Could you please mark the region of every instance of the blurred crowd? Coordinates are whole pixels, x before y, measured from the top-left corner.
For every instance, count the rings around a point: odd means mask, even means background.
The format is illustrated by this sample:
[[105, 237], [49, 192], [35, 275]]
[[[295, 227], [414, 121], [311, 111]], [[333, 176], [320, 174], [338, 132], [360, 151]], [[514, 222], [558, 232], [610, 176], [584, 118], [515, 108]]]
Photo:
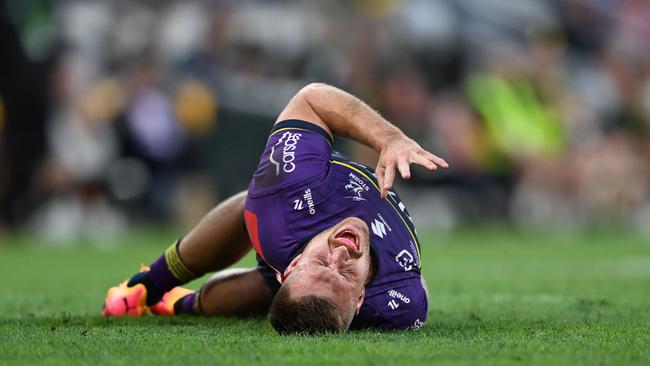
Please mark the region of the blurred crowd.
[[[106, 1], [0, 1], [0, 229], [27, 228], [54, 240], [106, 235], [136, 224], [191, 224], [219, 200], [246, 188], [275, 117], [292, 95], [309, 82], [322, 81], [343, 88], [360, 97], [428, 149], [445, 158], [453, 168], [433, 175], [417, 169], [411, 182], [397, 186], [419, 226], [445, 231], [467, 223], [510, 222], [523, 227], [578, 229], [595, 225], [624, 225], [650, 234], [650, 0], [328, 0], [308, 2], [286, 0]], [[353, 158], [371, 165], [378, 159], [373, 151], [341, 138], [336, 147]]]

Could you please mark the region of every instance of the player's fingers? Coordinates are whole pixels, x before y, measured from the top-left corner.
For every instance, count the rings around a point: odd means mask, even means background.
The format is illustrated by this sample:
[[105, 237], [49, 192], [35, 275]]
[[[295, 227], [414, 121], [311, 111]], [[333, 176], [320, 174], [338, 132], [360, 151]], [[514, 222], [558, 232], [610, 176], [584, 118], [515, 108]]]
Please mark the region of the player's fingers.
[[448, 168], [449, 166], [447, 162], [443, 159], [431, 153], [426, 150], [422, 149], [420, 152], [420, 154], [432, 162], [444, 168]]
[[415, 154], [412, 159], [413, 159], [413, 163], [415, 163], [422, 166], [427, 169], [433, 171], [437, 170], [437, 165], [431, 161], [427, 159], [421, 155]]
[[402, 178], [405, 179], [410, 179], [411, 174], [410, 173], [410, 162], [405, 159], [402, 159], [398, 160], [398, 169]]
[[395, 172], [395, 168], [393, 164], [388, 164], [385, 168], [384, 181], [382, 187], [382, 198], [386, 198], [388, 190], [391, 188], [394, 180]]

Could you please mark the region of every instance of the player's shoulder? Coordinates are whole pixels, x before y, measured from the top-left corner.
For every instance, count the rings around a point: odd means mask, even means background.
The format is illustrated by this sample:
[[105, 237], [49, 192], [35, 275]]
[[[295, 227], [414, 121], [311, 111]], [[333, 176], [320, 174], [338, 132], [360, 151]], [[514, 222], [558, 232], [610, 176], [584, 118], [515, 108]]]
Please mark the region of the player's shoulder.
[[285, 120], [275, 124], [271, 132], [249, 187], [249, 195], [253, 197], [267, 194], [303, 183], [316, 178], [324, 173], [328, 165], [332, 147], [332, 138], [326, 131], [316, 124], [301, 120]]
[[318, 125], [314, 123], [308, 121], [297, 119], [287, 119], [278, 122], [274, 125], [270, 133], [271, 137], [280, 133], [289, 132], [298, 133], [305, 132], [312, 133], [321, 137], [328, 142], [329, 145], [332, 146], [333, 140], [330, 134], [324, 129]]

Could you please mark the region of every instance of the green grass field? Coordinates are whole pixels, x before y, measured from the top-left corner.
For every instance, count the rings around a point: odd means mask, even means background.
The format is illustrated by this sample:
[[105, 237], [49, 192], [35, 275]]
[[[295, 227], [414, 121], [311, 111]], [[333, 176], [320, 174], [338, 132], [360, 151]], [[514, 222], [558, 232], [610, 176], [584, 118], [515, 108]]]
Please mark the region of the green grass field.
[[283, 337], [276, 335], [264, 319], [219, 318], [215, 319], [182, 317], [174, 318], [105, 319], [98, 316], [105, 290], [129, 275], [142, 263], [151, 262], [175, 237], [170, 233], [136, 234], [118, 240], [122, 245], [106, 248], [96, 248], [81, 244], [63, 248], [51, 248], [35, 245], [35, 240], [27, 237], [0, 238], [0, 365], [51, 364], [74, 365], [126, 364], [176, 364], [245, 365], [270, 364], [293, 365], [315, 364], [400, 366], [441, 364], [638, 365], [650, 365], [650, 242], [622, 232], [593, 234], [576, 237], [551, 237], [541, 234], [517, 234], [505, 230], [477, 229], [445, 236], [423, 235], [423, 270], [431, 291], [429, 320], [420, 331], [385, 333], [371, 331], [314, 337]]

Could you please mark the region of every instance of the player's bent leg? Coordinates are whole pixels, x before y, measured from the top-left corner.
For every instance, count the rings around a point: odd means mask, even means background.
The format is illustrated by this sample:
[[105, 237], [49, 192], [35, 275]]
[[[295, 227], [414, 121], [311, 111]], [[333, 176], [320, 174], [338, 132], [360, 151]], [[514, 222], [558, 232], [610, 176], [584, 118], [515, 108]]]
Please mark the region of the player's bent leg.
[[266, 315], [273, 299], [273, 295], [267, 286], [263, 277], [257, 269], [229, 269], [216, 274], [200, 289], [200, 307], [203, 314], [208, 316], [225, 315], [245, 316], [260, 315]]
[[245, 191], [231, 197], [217, 206], [201, 220], [197, 226], [184, 237], [179, 247], [179, 254], [185, 264], [194, 271], [202, 274], [221, 270], [235, 263], [245, 256], [253, 248], [245, 228], [244, 215], [244, 205], [247, 192]]
[[[151, 307], [160, 303], [162, 298], [173, 289], [209, 272], [223, 269], [241, 259], [252, 247], [245, 229], [243, 214], [246, 192], [241, 192], [220, 204], [204, 217], [194, 229], [184, 238], [168, 248], [163, 255], [152, 264], [150, 269], [137, 274], [108, 292], [102, 313], [106, 316], [121, 316], [126, 315], [139, 316], [149, 313]], [[169, 300], [163, 303], [167, 304], [178, 297], [178, 290], [168, 295]], [[144, 286], [144, 290], [132, 290]], [[140, 305], [142, 298], [145, 304]]]

